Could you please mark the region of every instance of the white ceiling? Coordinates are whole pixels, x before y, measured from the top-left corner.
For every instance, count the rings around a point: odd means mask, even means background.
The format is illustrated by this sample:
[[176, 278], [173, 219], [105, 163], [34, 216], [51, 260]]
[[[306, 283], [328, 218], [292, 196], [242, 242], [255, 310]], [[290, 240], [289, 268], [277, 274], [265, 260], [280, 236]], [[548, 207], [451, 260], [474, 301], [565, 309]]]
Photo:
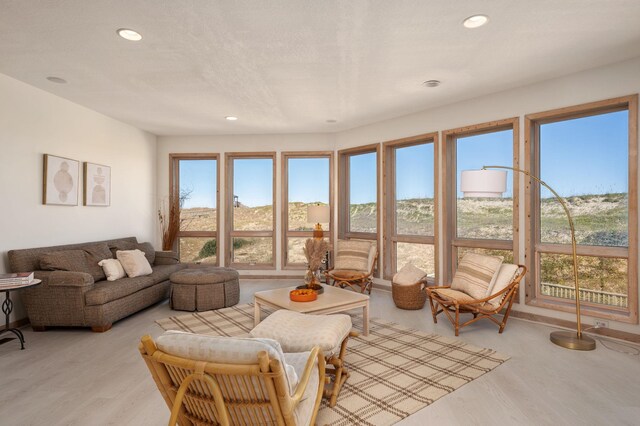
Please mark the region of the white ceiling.
[[[640, 56], [640, 0], [243, 0], [100, 0], [0, 0], [0, 72], [145, 130], [160, 135], [321, 132], [337, 131]], [[491, 16], [488, 25], [471, 31], [460, 24], [464, 18], [477, 12]], [[129, 42], [116, 36], [116, 28], [132, 28], [144, 35], [142, 42]], [[427, 79], [441, 79], [442, 85], [431, 90], [420, 85]], [[69, 84], [55, 84], [46, 80], [47, 75], [65, 78]], [[238, 115], [238, 122], [225, 121], [226, 115]]]

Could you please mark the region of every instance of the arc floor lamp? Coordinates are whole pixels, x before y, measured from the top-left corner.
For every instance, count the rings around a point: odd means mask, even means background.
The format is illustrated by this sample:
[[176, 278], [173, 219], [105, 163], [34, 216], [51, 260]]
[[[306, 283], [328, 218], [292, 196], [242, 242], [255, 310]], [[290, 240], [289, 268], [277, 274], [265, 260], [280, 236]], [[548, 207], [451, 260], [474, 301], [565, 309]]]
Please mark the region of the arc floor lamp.
[[489, 169], [505, 169], [524, 174], [549, 190], [561, 205], [567, 217], [569, 224], [572, 244], [573, 272], [575, 291], [576, 320], [577, 326], [576, 332], [570, 331], [555, 331], [550, 334], [550, 340], [557, 345], [568, 349], [581, 350], [593, 350], [596, 346], [595, 340], [588, 336], [583, 335], [581, 324], [580, 304], [577, 257], [575, 232], [573, 219], [565, 201], [558, 193], [542, 180], [525, 170], [504, 166], [483, 166], [481, 170], [474, 170], [462, 171], [460, 187], [464, 197], [490, 197], [494, 198], [501, 197], [506, 190], [507, 171]]

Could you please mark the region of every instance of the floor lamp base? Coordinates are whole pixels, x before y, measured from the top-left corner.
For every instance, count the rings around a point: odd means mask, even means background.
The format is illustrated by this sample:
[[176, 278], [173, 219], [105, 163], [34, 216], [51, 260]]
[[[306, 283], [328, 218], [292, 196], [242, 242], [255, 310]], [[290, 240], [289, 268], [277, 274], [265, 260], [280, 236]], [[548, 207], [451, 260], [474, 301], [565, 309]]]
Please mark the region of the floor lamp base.
[[583, 335], [579, 338], [576, 331], [557, 331], [550, 334], [550, 340], [557, 345], [568, 349], [588, 351], [596, 348], [596, 341], [590, 337]]

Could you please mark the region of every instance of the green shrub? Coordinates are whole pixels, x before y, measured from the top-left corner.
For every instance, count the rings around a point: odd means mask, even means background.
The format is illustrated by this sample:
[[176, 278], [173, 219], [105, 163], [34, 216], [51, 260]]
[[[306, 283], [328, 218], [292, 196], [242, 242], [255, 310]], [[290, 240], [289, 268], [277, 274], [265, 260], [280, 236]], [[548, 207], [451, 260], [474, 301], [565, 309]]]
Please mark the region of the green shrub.
[[217, 253], [217, 242], [216, 238], [211, 240], [207, 241], [202, 247], [198, 255], [198, 259], [202, 259], [215, 256]]

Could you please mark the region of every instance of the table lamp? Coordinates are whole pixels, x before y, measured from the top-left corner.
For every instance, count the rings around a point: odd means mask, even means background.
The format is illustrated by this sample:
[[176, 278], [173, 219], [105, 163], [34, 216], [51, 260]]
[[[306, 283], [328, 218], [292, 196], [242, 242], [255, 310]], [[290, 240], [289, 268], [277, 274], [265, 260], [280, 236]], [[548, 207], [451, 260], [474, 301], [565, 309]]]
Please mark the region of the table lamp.
[[470, 170], [461, 172], [461, 179], [460, 188], [463, 193], [464, 197], [489, 197], [494, 198], [501, 197], [506, 190], [506, 183], [507, 171], [486, 169], [505, 169], [524, 174], [549, 190], [561, 205], [568, 219], [571, 234], [575, 293], [576, 320], [577, 326], [576, 332], [570, 331], [555, 331], [550, 334], [550, 340], [555, 344], [568, 349], [581, 350], [593, 350], [596, 346], [595, 340], [582, 334], [580, 311], [580, 302], [578, 276], [577, 255], [575, 233], [573, 219], [563, 198], [543, 181], [525, 170], [504, 166], [483, 166], [482, 170]]
[[330, 219], [330, 209], [328, 205], [315, 204], [307, 206], [307, 223], [316, 223], [313, 233], [313, 238], [323, 238], [323, 231], [321, 223], [329, 223]]

